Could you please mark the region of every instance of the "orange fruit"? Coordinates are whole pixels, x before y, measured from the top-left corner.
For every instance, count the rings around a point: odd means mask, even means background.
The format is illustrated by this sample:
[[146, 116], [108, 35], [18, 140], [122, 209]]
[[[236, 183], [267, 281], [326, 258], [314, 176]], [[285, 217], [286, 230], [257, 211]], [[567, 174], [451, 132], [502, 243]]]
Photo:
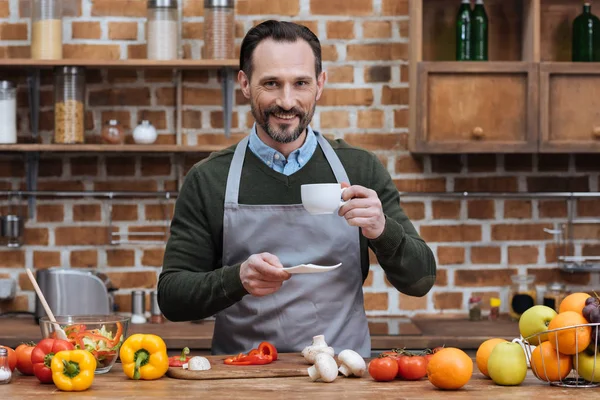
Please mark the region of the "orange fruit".
[[552, 346], [550, 342], [543, 342], [535, 348], [531, 354], [531, 358], [530, 362], [533, 373], [540, 379], [549, 382], [559, 381], [567, 377], [572, 369], [573, 366], [572, 357], [568, 355], [560, 353]]
[[507, 340], [499, 338], [493, 338], [485, 341], [480, 345], [477, 351], [476, 356], [476, 363], [478, 368], [481, 373], [487, 377], [489, 377], [487, 365], [488, 359], [492, 351], [496, 345], [503, 342], [507, 342]]
[[560, 353], [571, 355], [579, 353], [588, 347], [591, 341], [591, 326], [584, 326], [574, 327], [572, 326], [588, 324], [587, 320], [580, 314], [574, 311], [565, 311], [557, 315], [553, 318], [548, 326], [548, 331], [561, 328], [566, 328], [557, 331], [548, 333], [548, 340], [554, 349], [558, 349]]
[[457, 348], [449, 347], [441, 350], [433, 354], [428, 363], [427, 368], [427, 376], [430, 382], [439, 389], [458, 389], [462, 387], [469, 381], [472, 376], [473, 370], [473, 361], [465, 352]]
[[591, 297], [588, 293], [578, 292], [577, 293], [573, 293], [565, 297], [560, 304], [559, 309], [559, 313], [562, 313], [566, 311], [573, 311], [578, 313], [582, 315], [582, 311], [585, 306], [585, 302], [587, 298]]

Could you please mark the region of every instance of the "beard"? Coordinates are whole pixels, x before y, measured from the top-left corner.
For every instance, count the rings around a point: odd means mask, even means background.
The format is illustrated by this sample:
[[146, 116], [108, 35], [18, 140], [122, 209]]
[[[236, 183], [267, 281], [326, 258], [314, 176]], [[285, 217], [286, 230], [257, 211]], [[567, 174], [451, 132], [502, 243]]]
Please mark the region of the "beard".
[[[316, 106], [316, 102], [308, 113], [301, 109], [296, 107], [287, 110], [275, 105], [261, 111], [256, 108], [254, 102], [251, 100], [251, 111], [256, 122], [273, 140], [279, 143], [290, 143], [299, 138], [302, 133], [307, 127], [312, 119]], [[298, 126], [294, 128], [289, 124], [284, 123], [278, 124], [272, 124], [269, 117], [274, 114], [289, 116], [293, 115], [299, 118]]]

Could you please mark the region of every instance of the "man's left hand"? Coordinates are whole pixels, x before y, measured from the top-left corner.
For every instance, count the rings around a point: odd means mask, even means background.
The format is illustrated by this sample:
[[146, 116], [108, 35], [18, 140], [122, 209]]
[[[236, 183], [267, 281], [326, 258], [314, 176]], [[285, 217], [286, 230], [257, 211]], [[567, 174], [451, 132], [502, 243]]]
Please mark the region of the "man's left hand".
[[339, 209], [338, 214], [346, 219], [349, 225], [360, 227], [364, 236], [369, 239], [377, 239], [382, 233], [385, 226], [385, 216], [383, 212], [381, 202], [376, 192], [370, 189], [357, 185], [350, 186], [343, 181], [342, 186], [347, 188], [342, 194], [342, 199], [348, 202]]

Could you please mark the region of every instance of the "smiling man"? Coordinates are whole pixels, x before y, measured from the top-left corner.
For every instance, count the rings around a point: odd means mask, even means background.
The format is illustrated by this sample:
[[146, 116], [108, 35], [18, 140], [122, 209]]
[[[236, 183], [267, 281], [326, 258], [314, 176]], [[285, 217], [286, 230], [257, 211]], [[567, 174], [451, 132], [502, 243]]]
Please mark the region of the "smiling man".
[[[364, 357], [370, 356], [370, 337], [364, 306], [362, 286], [369, 272], [369, 247], [373, 250], [390, 283], [399, 291], [411, 296], [425, 296], [436, 281], [436, 265], [433, 254], [400, 207], [398, 192], [388, 172], [373, 153], [349, 145], [342, 140], [329, 140], [309, 126], [324, 88], [327, 74], [322, 69], [319, 39], [306, 27], [289, 22], [267, 21], [249, 30], [242, 43], [238, 79], [243, 93], [250, 101], [255, 124], [248, 136], [232, 147], [216, 153], [194, 166], [187, 175], [177, 202], [158, 286], [158, 299], [161, 310], [169, 320], [184, 321], [216, 316], [212, 354], [235, 354], [248, 351], [264, 340], [273, 343], [280, 352], [297, 352], [310, 344], [314, 335], [323, 335], [337, 353], [344, 349], [353, 349]], [[311, 215], [301, 205], [301, 184], [339, 183], [348, 189], [343, 192], [344, 205], [335, 214]], [[341, 267], [325, 273], [291, 275], [285, 268], [304, 263], [330, 265], [342, 263]]]

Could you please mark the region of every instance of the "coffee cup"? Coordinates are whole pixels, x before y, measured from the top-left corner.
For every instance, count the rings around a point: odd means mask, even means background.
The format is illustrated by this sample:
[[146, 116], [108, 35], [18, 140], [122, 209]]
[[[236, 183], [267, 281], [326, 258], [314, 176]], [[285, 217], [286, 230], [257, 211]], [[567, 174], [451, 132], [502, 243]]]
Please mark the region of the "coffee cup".
[[347, 203], [341, 200], [342, 193], [347, 188], [342, 188], [339, 183], [334, 183], [332, 184], [306, 184], [301, 186], [301, 197], [304, 208], [312, 215], [331, 214], [340, 207]]

